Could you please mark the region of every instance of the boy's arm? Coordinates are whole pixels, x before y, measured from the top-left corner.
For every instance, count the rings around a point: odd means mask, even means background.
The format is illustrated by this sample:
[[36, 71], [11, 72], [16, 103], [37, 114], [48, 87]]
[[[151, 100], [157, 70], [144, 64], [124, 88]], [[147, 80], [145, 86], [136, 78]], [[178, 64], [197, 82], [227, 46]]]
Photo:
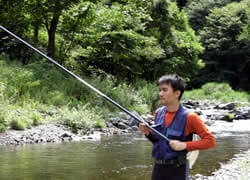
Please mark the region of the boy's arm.
[[190, 134], [191, 133], [197, 134], [199, 135], [201, 139], [197, 141], [193, 141], [185, 142], [187, 151], [200, 150], [212, 148], [216, 146], [216, 141], [214, 137], [210, 131], [209, 131], [204, 123], [196, 113], [189, 113], [187, 118], [186, 131], [186, 136]]

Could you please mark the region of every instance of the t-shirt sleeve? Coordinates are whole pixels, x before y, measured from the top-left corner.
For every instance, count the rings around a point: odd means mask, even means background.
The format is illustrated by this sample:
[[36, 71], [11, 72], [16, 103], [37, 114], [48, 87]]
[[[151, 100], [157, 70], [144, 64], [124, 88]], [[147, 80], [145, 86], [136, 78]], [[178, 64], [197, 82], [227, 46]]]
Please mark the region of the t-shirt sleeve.
[[187, 147], [187, 151], [200, 150], [207, 149], [215, 147], [216, 143], [216, 141], [214, 137], [210, 131], [208, 129], [204, 123], [196, 113], [192, 113], [192, 112], [188, 114], [186, 127], [185, 132], [186, 130], [186, 136], [192, 133], [195, 134], [199, 135], [201, 139], [197, 141], [190, 141], [186, 142]]

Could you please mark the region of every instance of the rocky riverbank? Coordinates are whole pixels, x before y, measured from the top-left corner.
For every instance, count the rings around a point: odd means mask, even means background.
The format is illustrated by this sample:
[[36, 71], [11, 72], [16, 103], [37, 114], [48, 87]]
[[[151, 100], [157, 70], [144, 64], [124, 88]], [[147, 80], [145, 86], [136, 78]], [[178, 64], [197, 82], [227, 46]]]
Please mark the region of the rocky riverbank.
[[221, 168], [212, 173], [212, 175], [210, 176], [205, 176], [198, 174], [194, 176], [190, 177], [190, 180], [249, 180], [250, 178], [250, 150], [246, 151], [248, 152], [245, 152], [235, 155], [229, 162], [225, 164], [221, 164]]
[[[109, 114], [106, 123], [107, 128], [103, 129], [85, 129], [77, 134], [72, 133], [68, 128], [59, 123], [54, 123], [44, 124], [24, 131], [8, 130], [4, 133], [0, 133], [0, 145], [20, 145], [24, 144], [47, 143], [58, 143], [72, 141], [77, 141], [89, 139], [93, 139], [97, 140], [100, 139], [101, 134], [105, 135], [122, 134], [127, 133], [138, 132], [138, 122], [124, 112], [121, 112], [117, 114], [119, 115]], [[206, 101], [198, 102], [200, 101], [187, 101], [182, 104], [192, 111], [200, 115], [201, 119], [208, 125], [215, 134], [219, 125], [215, 125], [217, 121], [223, 121], [232, 123], [233, 121], [250, 119], [250, 109], [249, 105], [244, 107], [237, 108], [236, 103], [218, 104], [212, 104]], [[147, 122], [153, 124], [153, 115], [144, 115], [140, 117]], [[132, 112], [137, 116], [139, 116], [136, 112]]]
[[8, 130], [5, 132], [0, 134], [0, 145], [20, 145], [29, 144], [48, 143], [57, 143], [80, 140], [83, 137], [77, 136], [79, 135], [74, 134], [68, 130], [63, 126], [59, 124], [51, 123], [47, 124], [46, 124], [31, 128], [24, 131], [12, 130]]
[[[78, 132], [77, 134], [72, 132], [68, 127], [66, 127], [59, 122], [49, 123], [33, 127], [31, 129], [21, 130], [14, 130], [10, 129], [3, 133], [0, 133], [0, 146], [7, 145], [20, 145], [31, 144], [52, 143], [60, 143], [73, 141], [92, 140], [100, 140], [102, 134], [107, 136], [116, 134], [120, 134], [131, 133], [139, 130], [137, 126], [136, 127], [136, 122], [133, 118], [123, 119], [124, 123], [126, 120], [126, 125], [121, 122], [115, 122], [114, 119], [110, 122], [106, 122], [107, 128], [101, 128], [84, 129]], [[120, 113], [121, 116], [124, 117], [124, 113]], [[126, 127], [128, 123], [131, 126]], [[122, 118], [117, 118], [118, 120]]]

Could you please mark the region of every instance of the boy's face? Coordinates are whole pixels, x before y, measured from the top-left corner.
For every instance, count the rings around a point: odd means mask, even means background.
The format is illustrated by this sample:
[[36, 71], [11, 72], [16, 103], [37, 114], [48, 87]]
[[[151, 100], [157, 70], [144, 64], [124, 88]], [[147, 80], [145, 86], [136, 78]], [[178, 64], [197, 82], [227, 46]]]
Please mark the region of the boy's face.
[[174, 91], [171, 85], [169, 84], [164, 83], [159, 85], [159, 89], [160, 103], [167, 106], [168, 105], [170, 105], [178, 101], [180, 100], [178, 99], [180, 94], [180, 90]]

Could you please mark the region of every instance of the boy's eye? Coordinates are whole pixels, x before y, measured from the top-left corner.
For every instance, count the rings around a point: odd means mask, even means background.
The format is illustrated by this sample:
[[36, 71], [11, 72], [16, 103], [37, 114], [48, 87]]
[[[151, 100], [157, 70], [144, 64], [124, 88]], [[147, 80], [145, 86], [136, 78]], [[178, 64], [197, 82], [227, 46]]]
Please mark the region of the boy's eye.
[[165, 92], [169, 90], [166, 88], [162, 88], [164, 89], [159, 89], [159, 91], [164, 91]]

